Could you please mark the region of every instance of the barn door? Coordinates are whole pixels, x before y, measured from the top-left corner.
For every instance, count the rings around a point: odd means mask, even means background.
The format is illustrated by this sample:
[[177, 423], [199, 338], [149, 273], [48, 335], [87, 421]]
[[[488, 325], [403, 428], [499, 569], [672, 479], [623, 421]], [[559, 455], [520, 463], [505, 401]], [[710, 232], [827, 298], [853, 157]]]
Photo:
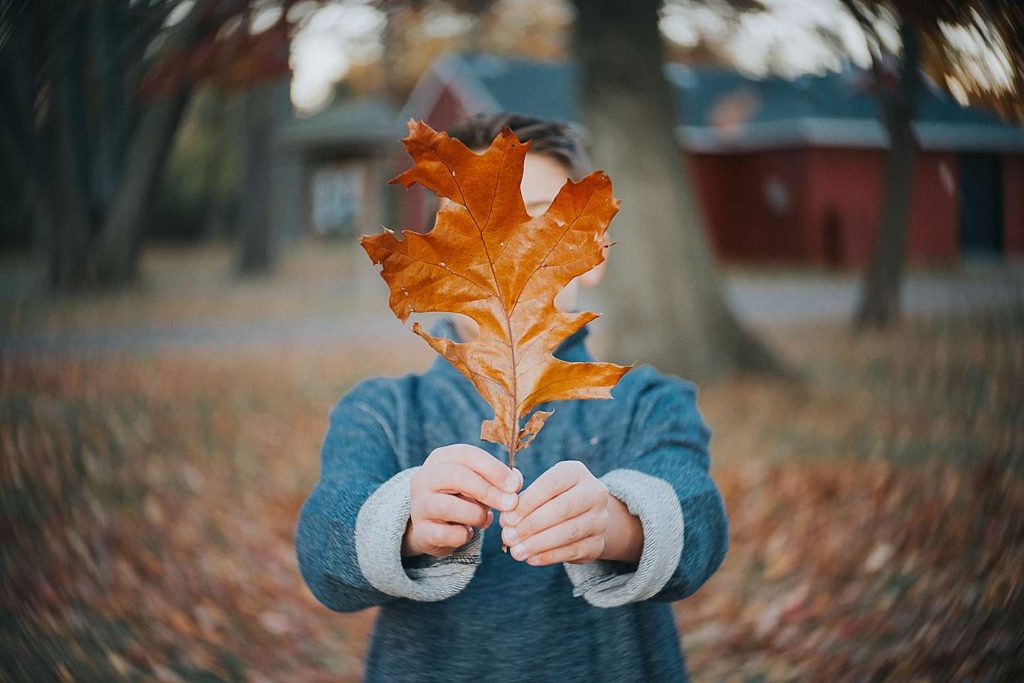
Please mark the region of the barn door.
[[960, 185], [959, 215], [961, 255], [968, 258], [980, 256], [984, 257], [999, 256], [1003, 251], [1002, 173], [1000, 156], [994, 154], [971, 153], [958, 155], [958, 166]]

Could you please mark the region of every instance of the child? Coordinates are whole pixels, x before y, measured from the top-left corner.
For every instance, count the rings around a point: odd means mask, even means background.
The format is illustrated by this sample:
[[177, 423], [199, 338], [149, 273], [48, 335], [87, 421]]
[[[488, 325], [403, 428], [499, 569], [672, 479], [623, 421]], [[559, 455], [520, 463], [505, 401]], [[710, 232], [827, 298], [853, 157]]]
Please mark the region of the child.
[[[494, 415], [468, 379], [439, 355], [425, 373], [361, 381], [334, 406], [322, 450], [321, 478], [300, 512], [296, 538], [299, 567], [314, 596], [330, 609], [349, 612], [380, 605], [365, 665], [366, 681], [554, 680], [565, 681], [686, 681], [686, 668], [670, 603], [692, 595], [720, 567], [728, 548], [728, 520], [721, 495], [709, 474], [708, 431], [697, 409], [695, 386], [643, 364], [629, 371], [612, 391], [613, 400], [558, 401], [540, 407], [554, 412], [512, 471], [504, 464], [501, 446], [479, 440], [480, 423]], [[523, 141], [531, 140], [521, 186], [528, 213], [542, 214], [569, 176], [579, 180], [588, 170], [581, 144], [564, 124], [518, 116], [479, 116], [449, 132], [473, 150], [485, 150], [505, 124]], [[554, 355], [566, 361], [589, 361], [586, 326], [560, 344]], [[459, 341], [473, 335], [472, 325], [459, 317], [440, 319], [430, 332]], [[603, 273], [599, 266], [570, 284], [556, 300], [560, 307], [574, 309], [577, 285], [595, 285]]]

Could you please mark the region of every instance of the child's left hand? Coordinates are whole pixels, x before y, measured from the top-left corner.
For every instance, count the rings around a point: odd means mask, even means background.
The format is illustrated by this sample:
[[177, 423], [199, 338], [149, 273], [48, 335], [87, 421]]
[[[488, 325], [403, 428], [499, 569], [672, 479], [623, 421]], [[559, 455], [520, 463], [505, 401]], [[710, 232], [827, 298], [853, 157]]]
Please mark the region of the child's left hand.
[[614, 505], [619, 502], [609, 495], [607, 486], [592, 474], [581, 461], [561, 461], [542, 474], [532, 485], [520, 494], [517, 507], [501, 514], [499, 521], [503, 528], [502, 539], [511, 549], [512, 556], [518, 560], [525, 560], [532, 565], [544, 565], [562, 562], [585, 563], [602, 558], [605, 551], [610, 515], [618, 511]]

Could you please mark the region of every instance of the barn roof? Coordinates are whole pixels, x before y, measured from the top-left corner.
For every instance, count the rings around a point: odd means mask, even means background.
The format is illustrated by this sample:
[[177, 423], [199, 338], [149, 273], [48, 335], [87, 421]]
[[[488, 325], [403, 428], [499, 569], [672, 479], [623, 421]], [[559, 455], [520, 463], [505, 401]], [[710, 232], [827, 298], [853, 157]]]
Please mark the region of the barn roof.
[[[731, 69], [668, 64], [665, 72], [673, 87], [677, 105], [677, 134], [690, 150], [719, 152], [789, 146], [828, 146], [887, 147], [887, 139], [876, 100], [866, 89], [867, 73], [857, 68], [789, 80], [777, 77], [753, 79]], [[480, 53], [453, 53], [440, 58], [421, 79], [400, 115], [400, 120], [428, 116], [443, 89], [448, 88], [468, 111], [508, 111], [580, 123], [578, 68], [573, 63], [533, 61]], [[920, 143], [925, 149], [950, 149], [984, 151], [1024, 151], [1024, 128], [1001, 121], [996, 115], [974, 108], [961, 106], [953, 99], [930, 85], [923, 90], [914, 124]]]

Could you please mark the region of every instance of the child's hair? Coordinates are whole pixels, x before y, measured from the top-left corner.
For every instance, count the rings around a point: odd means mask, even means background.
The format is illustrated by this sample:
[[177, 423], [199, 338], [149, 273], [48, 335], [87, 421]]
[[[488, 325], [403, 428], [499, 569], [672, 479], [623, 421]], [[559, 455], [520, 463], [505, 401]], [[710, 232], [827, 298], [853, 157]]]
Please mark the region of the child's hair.
[[566, 122], [510, 113], [489, 114], [480, 112], [447, 130], [448, 135], [459, 140], [472, 150], [487, 149], [503, 127], [507, 125], [521, 142], [531, 141], [530, 152], [549, 155], [565, 165], [573, 179], [579, 180], [593, 170], [585, 149], [583, 139], [578, 131]]

